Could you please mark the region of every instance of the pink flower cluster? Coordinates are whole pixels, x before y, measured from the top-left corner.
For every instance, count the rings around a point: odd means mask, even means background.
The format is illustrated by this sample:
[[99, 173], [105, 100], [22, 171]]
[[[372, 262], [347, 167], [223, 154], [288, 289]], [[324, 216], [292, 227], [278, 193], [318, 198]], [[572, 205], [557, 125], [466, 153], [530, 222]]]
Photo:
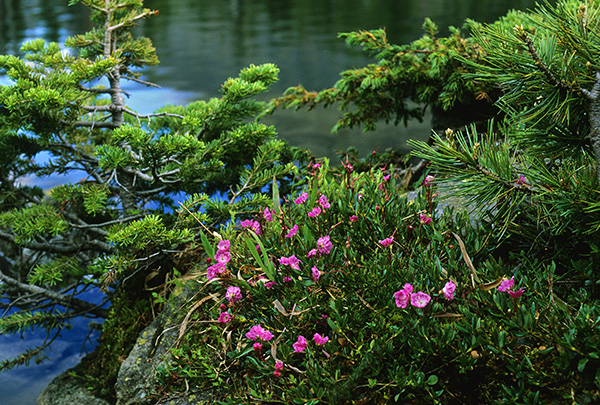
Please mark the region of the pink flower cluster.
[[276, 362], [275, 365], [275, 370], [272, 374], [276, 377], [281, 377], [282, 375], [282, 371], [284, 366], [282, 362]]
[[252, 220], [248, 219], [250, 220], [245, 220], [240, 222], [240, 226], [245, 229], [251, 229], [257, 235], [261, 235], [262, 233], [261, 227], [259, 222]]
[[503, 280], [497, 290], [501, 292], [508, 292], [509, 295], [514, 299], [518, 298], [519, 297], [523, 294], [524, 290], [525, 289], [521, 288], [518, 290], [513, 290], [514, 284], [514, 277], [510, 277], [512, 278], [509, 280]]
[[323, 210], [329, 209], [330, 207], [330, 203], [329, 203], [327, 198], [325, 195], [321, 195], [319, 198], [319, 204]]
[[226, 296], [227, 300], [233, 304], [237, 302], [242, 299], [242, 296], [241, 291], [239, 287], [231, 286], [227, 288]]
[[217, 251], [214, 257], [216, 263], [212, 265], [207, 268], [207, 279], [211, 280], [221, 273], [226, 270], [226, 265], [231, 259], [231, 255], [229, 251], [230, 247], [230, 240], [223, 240], [219, 242], [217, 247]]
[[255, 341], [255, 340], [270, 341], [274, 336], [272, 333], [265, 329], [259, 324], [252, 327], [249, 332], [246, 333], [246, 337], [250, 340]]
[[324, 237], [320, 237], [317, 241], [317, 253], [320, 255], [329, 254], [331, 251], [333, 247], [332, 243], [329, 236], [322, 236]]
[[283, 257], [279, 258], [279, 263], [283, 265], [289, 265], [292, 269], [299, 270], [300, 270], [299, 264], [300, 266], [301, 261], [294, 255], [287, 257], [281, 256]]
[[228, 312], [222, 312], [219, 317], [218, 320], [219, 323], [227, 323], [232, 319], [232, 315]]
[[407, 282], [402, 289], [394, 293], [394, 297], [397, 307], [403, 308], [403, 309], [407, 307], [409, 300], [412, 306], [419, 308], [423, 308], [430, 302], [431, 298], [428, 294], [420, 291], [416, 293], [413, 293], [413, 286]]
[[[329, 203], [327, 198], [325, 195], [321, 195], [319, 198], [318, 202], [319, 206], [315, 206], [308, 214], [309, 217], [314, 218], [315, 218], [321, 214], [321, 213], [330, 208], [330, 203]], [[300, 198], [296, 200], [297, 205]], [[301, 201], [303, 202], [306, 201], [306, 198]], [[305, 194], [307, 193], [303, 193], [303, 195]]]
[[[294, 349], [294, 352], [299, 353], [303, 352], [306, 348], [308, 344], [306, 338], [301, 335], [299, 335], [297, 341], [292, 345]], [[319, 333], [315, 333], [313, 337], [313, 339], [316, 345], [323, 345], [329, 341], [329, 337], [325, 336], [321, 336]]]

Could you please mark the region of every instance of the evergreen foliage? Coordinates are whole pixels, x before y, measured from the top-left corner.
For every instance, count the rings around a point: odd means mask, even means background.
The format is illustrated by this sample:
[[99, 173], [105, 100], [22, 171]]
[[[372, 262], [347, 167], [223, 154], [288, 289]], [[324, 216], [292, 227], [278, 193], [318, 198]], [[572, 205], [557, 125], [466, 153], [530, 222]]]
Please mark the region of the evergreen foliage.
[[[3, 152], [0, 162], [0, 248], [7, 265], [0, 273], [3, 314], [0, 324], [3, 333], [17, 333], [34, 325], [51, 333], [66, 326], [71, 317], [81, 315], [92, 318], [105, 318], [115, 291], [136, 280], [126, 288], [145, 290], [144, 281], [131, 273], [160, 274], [154, 282], [172, 271], [170, 258], [195, 239], [195, 231], [190, 228], [172, 228], [176, 220], [174, 197], [190, 194], [203, 201], [217, 193], [226, 197], [228, 204], [214, 203], [220, 214], [212, 218], [198, 213], [210, 226], [223, 218], [254, 211], [261, 201], [260, 191], [275, 178], [285, 187], [293, 175], [291, 161], [305, 159], [301, 152], [276, 139], [275, 129], [257, 122], [255, 118], [265, 110], [265, 103], [255, 99], [277, 81], [279, 69], [271, 64], [247, 67], [224, 83], [221, 97], [206, 101], [198, 100], [184, 106], [165, 106], [152, 114], [139, 114], [128, 107], [122, 80], [149, 86], [157, 86], [142, 79], [143, 68], [159, 63], [150, 39], [135, 36], [133, 30], [139, 21], [158, 13], [144, 7], [141, 0], [71, 0], [69, 4], [81, 3], [92, 10], [91, 19], [97, 25], [91, 31], [67, 39], [64, 45], [37, 39], [24, 44], [21, 50], [24, 56], [0, 55], [0, 68], [12, 82], [0, 88], [0, 142]], [[45, 177], [57, 174], [79, 176], [81, 181], [43, 190], [38, 186]], [[102, 288], [106, 296], [91, 302], [77, 296]], [[17, 363], [27, 363], [30, 358], [42, 356], [44, 346], [18, 357]], [[6, 360], [5, 368], [17, 364]]]
[[468, 67], [459, 59], [478, 60], [483, 56], [482, 49], [471, 36], [465, 36], [460, 28], [450, 27], [450, 36], [438, 37], [438, 28], [432, 20], [426, 19], [423, 28], [425, 32], [423, 37], [409, 44], [403, 45], [392, 44], [388, 41], [385, 30], [359, 31], [339, 35], [351, 46], [361, 46], [366, 54], [375, 58], [378, 63], [340, 73], [341, 78], [330, 88], [316, 92], [307, 90], [301, 86], [289, 88], [284, 96], [271, 101], [271, 112], [278, 108], [314, 108], [318, 106], [328, 107], [336, 103], [344, 113], [332, 130], [363, 125], [365, 131], [375, 130], [378, 121], [391, 122], [396, 125], [412, 119], [422, 120], [428, 107], [440, 117], [445, 112], [458, 109], [464, 105], [470, 106], [468, 116], [471, 121], [478, 119], [479, 113], [488, 118], [491, 113], [490, 103], [495, 96], [493, 86], [484, 86], [483, 82], [469, 80], [463, 75]]
[[563, 270], [581, 266], [574, 264], [583, 259], [590, 266], [596, 266], [595, 254], [598, 244], [599, 217], [598, 180], [600, 157], [597, 146], [600, 127], [596, 116], [598, 84], [597, 47], [594, 34], [599, 28], [599, 2], [563, 1], [554, 6], [546, 3], [530, 13], [520, 13], [523, 24], [508, 26], [505, 20], [489, 25], [473, 25], [473, 37], [486, 55], [478, 61], [462, 60], [472, 68], [467, 78], [492, 84], [502, 92], [496, 104], [507, 114], [497, 131], [489, 129], [485, 135], [478, 135], [474, 129], [461, 133], [448, 132], [446, 136], [435, 135], [431, 146], [421, 142], [412, 142], [417, 156], [430, 160], [436, 170], [448, 175], [447, 179], [458, 194], [469, 196], [479, 207], [485, 207], [490, 223], [507, 230], [507, 248], [520, 249], [546, 256], [550, 251]]

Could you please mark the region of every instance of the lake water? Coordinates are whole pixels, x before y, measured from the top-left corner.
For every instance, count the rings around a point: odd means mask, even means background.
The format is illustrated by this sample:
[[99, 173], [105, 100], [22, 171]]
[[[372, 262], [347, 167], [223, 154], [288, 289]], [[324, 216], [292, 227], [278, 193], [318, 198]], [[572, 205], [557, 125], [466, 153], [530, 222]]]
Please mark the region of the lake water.
[[[466, 17], [490, 23], [511, 8], [526, 9], [534, 6], [535, 0], [233, 0], [146, 0], [144, 6], [161, 11], [158, 15], [144, 22], [139, 29], [142, 34], [151, 38], [156, 48], [161, 64], [146, 71], [144, 79], [162, 85], [161, 89], [149, 89], [139, 86], [131, 86], [129, 104], [140, 112], [149, 112], [167, 103], [180, 104], [199, 98], [219, 97], [220, 84], [250, 64], [273, 62], [281, 69], [280, 79], [268, 96], [273, 98], [289, 87], [302, 83], [306, 88], [316, 90], [332, 86], [343, 70], [373, 62], [356, 49], [349, 48], [337, 37], [338, 33], [361, 29], [386, 28], [390, 41], [398, 43], [409, 42], [421, 36], [421, 25], [427, 16], [439, 25], [443, 35], [449, 25], [461, 26]], [[311, 149], [315, 155], [334, 157], [336, 150], [345, 150], [349, 145], [357, 146], [362, 156], [377, 148], [404, 148], [408, 138], [426, 139], [429, 134], [429, 123], [412, 124], [407, 128], [381, 125], [376, 133], [362, 134], [361, 130], [343, 130], [334, 135], [329, 132], [339, 114], [334, 110], [309, 112], [278, 112], [267, 121], [275, 125], [281, 137], [294, 145]], [[0, 0], [0, 54], [16, 54], [24, 41], [40, 37], [61, 43], [67, 36], [84, 32], [90, 28], [87, 10], [81, 5], [67, 7], [68, 0]], [[91, 344], [83, 345], [87, 334], [86, 321], [76, 321], [75, 331], [66, 331], [49, 354], [50, 360], [39, 365], [0, 374], [0, 404], [32, 405], [40, 391], [54, 376], [75, 364], [83, 351], [91, 349]], [[14, 355], [44, 338], [33, 334], [17, 337], [0, 336], [0, 359]], [[0, 84], [7, 84], [1, 76]]]

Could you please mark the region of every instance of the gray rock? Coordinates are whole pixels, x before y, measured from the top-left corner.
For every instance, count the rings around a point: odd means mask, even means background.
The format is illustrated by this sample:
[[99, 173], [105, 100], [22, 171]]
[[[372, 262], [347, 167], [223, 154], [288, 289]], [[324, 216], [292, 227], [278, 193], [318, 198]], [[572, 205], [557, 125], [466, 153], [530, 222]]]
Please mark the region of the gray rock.
[[[171, 355], [169, 349], [175, 346], [179, 330], [179, 326], [186, 314], [176, 310], [198, 290], [186, 289], [174, 292], [175, 299], [170, 305], [166, 305], [161, 313], [138, 337], [137, 342], [120, 368], [115, 386], [117, 398], [117, 405], [133, 405], [154, 403], [147, 399], [157, 385], [156, 370], [171, 359]], [[162, 404], [178, 405], [214, 403], [208, 399], [210, 395], [206, 393], [195, 393], [191, 392], [178, 398], [160, 402]]]
[[42, 392], [36, 401], [36, 405], [111, 405], [106, 400], [94, 397], [90, 391], [83, 385], [81, 379], [72, 376], [68, 373], [74, 370], [74, 368], [61, 374], [52, 381]]

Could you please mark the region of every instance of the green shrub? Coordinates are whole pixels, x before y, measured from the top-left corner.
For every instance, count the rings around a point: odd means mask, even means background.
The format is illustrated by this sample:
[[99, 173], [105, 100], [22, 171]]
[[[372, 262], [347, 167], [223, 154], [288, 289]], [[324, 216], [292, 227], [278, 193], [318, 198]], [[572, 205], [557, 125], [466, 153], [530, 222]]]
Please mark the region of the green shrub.
[[[272, 204], [256, 217], [231, 222], [212, 238], [203, 237], [209, 264], [199, 264], [198, 295], [182, 310], [191, 312], [186, 331], [174, 352], [173, 362], [162, 372], [163, 380], [174, 392], [191, 387], [196, 391], [211, 390], [222, 403], [357, 403], [426, 402], [529, 403], [557, 401], [572, 397], [597, 398], [600, 381], [598, 371], [598, 309], [586, 302], [586, 288], [575, 290], [553, 288], [555, 266], [516, 255], [510, 258], [494, 257], [494, 249], [501, 240], [478, 227], [466, 211], [438, 210], [436, 179], [428, 177], [427, 184], [413, 201], [397, 192], [393, 168], [355, 174], [349, 165], [344, 176], [330, 176], [326, 161], [309, 167], [308, 186], [302, 193], [281, 201], [276, 194]], [[394, 295], [409, 283], [414, 287], [410, 300], [428, 296], [427, 305], [399, 307]], [[445, 285], [450, 282], [457, 287], [452, 294]]]

